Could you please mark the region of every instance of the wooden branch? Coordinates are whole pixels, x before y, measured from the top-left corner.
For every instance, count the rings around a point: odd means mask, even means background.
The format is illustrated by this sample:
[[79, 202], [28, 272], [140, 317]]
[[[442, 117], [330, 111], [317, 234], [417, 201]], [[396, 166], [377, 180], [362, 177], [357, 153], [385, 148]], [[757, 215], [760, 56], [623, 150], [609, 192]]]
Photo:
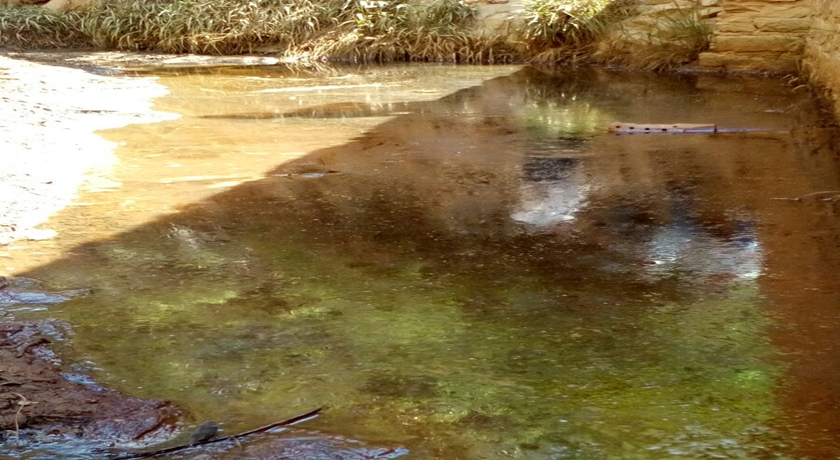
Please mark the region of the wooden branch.
[[678, 133], [716, 133], [719, 129], [713, 124], [644, 124], [616, 122], [607, 126], [607, 130], [614, 133], [633, 134], [640, 133], [644, 134], [659, 133], [667, 133], [671, 134]]
[[121, 460], [153, 457], [160, 455], [174, 453], [204, 445], [222, 442], [232, 440], [237, 440], [251, 435], [269, 431], [276, 428], [293, 425], [306, 420], [317, 416], [323, 408], [318, 408], [308, 412], [277, 422], [237, 434], [207, 440], [195, 443], [176, 446], [168, 448], [151, 451], [131, 453], [111, 457], [115, 460]]

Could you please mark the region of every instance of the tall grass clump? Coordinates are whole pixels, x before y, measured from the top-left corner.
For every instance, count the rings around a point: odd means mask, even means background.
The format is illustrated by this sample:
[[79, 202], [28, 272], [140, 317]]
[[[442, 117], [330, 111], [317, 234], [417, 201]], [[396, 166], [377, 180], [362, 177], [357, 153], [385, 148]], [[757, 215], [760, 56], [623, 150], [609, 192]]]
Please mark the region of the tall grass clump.
[[313, 61], [338, 60], [363, 61], [421, 60], [472, 62], [504, 61], [508, 59], [501, 42], [471, 37], [469, 27], [475, 17], [475, 9], [458, 0], [437, 0], [433, 2], [416, 3], [403, 0], [157, 0], [150, 1], [123, 0], [101, 1], [83, 14], [80, 28], [96, 47], [111, 49], [208, 54], [238, 54], [270, 49], [290, 57]]
[[36, 48], [57, 48], [77, 46], [86, 44], [86, 38], [77, 27], [79, 17], [75, 14], [59, 15], [40, 7], [30, 6], [17, 8], [5, 7], [0, 7], [0, 46]]
[[525, 23], [520, 35], [534, 61], [555, 63], [590, 55], [593, 51], [597, 41], [607, 34], [608, 29], [628, 15], [634, 2], [630, 0], [524, 0], [525, 8], [523, 15]]
[[[475, 29], [477, 10], [463, 0], [97, 0], [85, 9], [60, 15], [50, 13], [40, 8], [0, 8], [0, 45], [28, 47], [53, 47], [77, 45], [103, 49], [220, 55], [265, 52], [309, 62], [339, 60], [362, 62], [403, 61], [442, 61], [468, 63], [492, 63], [531, 59], [536, 62], [557, 63], [590, 58], [607, 32], [626, 16], [635, 0], [525, 0], [525, 9], [521, 16], [523, 26], [507, 36], [491, 36]], [[673, 46], [697, 47], [688, 42], [706, 35], [683, 30], [682, 21], [688, 27], [696, 26], [689, 17], [676, 16], [667, 20], [674, 24], [668, 28], [683, 34], [664, 40]]]
[[709, 22], [702, 17], [699, 6], [689, 7], [678, 5], [675, 1], [673, 7], [648, 15], [637, 15], [637, 2], [633, 0], [524, 0], [526, 7], [524, 14], [526, 22], [521, 34], [531, 61], [535, 63], [550, 64], [577, 62], [617, 65], [640, 70], [664, 71], [678, 68], [696, 60], [700, 53], [708, 49], [711, 42], [713, 31]]
[[110, 49], [141, 50], [177, 53], [222, 54], [250, 53], [265, 45], [291, 46], [310, 39], [348, 19], [350, 0], [294, 1], [290, 0], [113, 0], [99, 2], [83, 14], [80, 28], [97, 47]]
[[374, 61], [441, 61], [477, 63], [482, 62], [504, 62], [512, 59], [512, 50], [499, 38], [482, 38], [473, 36], [471, 30], [477, 11], [460, 0], [439, 0], [429, 3], [416, 3], [403, 0], [379, 1], [356, 0], [352, 17], [330, 33], [301, 47], [291, 49], [289, 54], [309, 56], [313, 58], [348, 60], [359, 62]]
[[696, 60], [700, 53], [709, 49], [713, 35], [713, 29], [708, 21], [704, 21], [697, 8], [680, 8], [671, 11], [657, 22], [657, 29], [649, 41], [649, 46], [644, 48], [645, 52], [637, 53], [637, 60], [641, 59], [641, 67], [650, 70], [664, 70], [676, 68]]
[[606, 23], [599, 15], [612, 0], [524, 0], [524, 19], [527, 25], [522, 32], [523, 37], [530, 48], [534, 50], [540, 50], [560, 46], [579, 46], [588, 44], [601, 33]]
[[645, 35], [608, 43], [606, 47], [611, 50], [605, 54], [605, 62], [643, 70], [662, 71], [673, 70], [695, 61], [701, 52], [708, 50], [714, 33], [711, 24], [702, 17], [697, 7], [679, 7], [675, 4], [674, 8], [664, 11], [657, 16], [655, 21]]

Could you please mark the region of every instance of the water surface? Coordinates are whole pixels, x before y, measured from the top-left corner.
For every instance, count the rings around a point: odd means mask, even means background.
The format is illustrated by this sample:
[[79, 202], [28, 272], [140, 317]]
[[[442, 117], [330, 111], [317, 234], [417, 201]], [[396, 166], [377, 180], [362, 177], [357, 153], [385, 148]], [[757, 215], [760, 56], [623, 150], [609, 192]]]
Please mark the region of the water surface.
[[[814, 97], [769, 80], [704, 76], [665, 77], [584, 70], [551, 72], [528, 68], [401, 66], [308, 73], [265, 68], [166, 72], [160, 80], [172, 93], [156, 101], [156, 108], [184, 115], [176, 120], [103, 132], [118, 143], [119, 162], [111, 172], [92, 179], [76, 204], [50, 221], [60, 236], [51, 242], [20, 242], [7, 262], [57, 288], [91, 287], [95, 294], [43, 309], [21, 307], [13, 313], [20, 319], [58, 317], [74, 325], [72, 359], [101, 382], [134, 395], [171, 399], [189, 408], [197, 422], [213, 418], [235, 433], [323, 405], [325, 413], [306, 427], [372, 442], [403, 446], [417, 459], [504, 459], [834, 458], [839, 455], [838, 370], [838, 206], [829, 193], [788, 200], [814, 192], [840, 190], [836, 133]], [[723, 127], [764, 129], [748, 133], [618, 136], [604, 129], [614, 121], [642, 123], [713, 123]]]

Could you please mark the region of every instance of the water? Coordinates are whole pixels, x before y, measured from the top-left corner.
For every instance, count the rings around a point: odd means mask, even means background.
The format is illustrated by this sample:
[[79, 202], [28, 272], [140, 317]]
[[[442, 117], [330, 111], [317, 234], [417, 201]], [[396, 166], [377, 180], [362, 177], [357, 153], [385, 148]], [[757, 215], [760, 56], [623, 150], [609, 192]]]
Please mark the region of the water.
[[[20, 309], [18, 319], [57, 317], [74, 325], [72, 358], [102, 383], [134, 395], [171, 399], [191, 410], [195, 421], [220, 420], [228, 432], [242, 431], [317, 407], [326, 409], [305, 428], [402, 448], [406, 459], [519, 459], [834, 458], [840, 455], [836, 377], [838, 369], [838, 204], [827, 194], [789, 200], [813, 192], [840, 189], [837, 134], [813, 97], [768, 80], [703, 76], [664, 77], [586, 70], [548, 72], [529, 68], [401, 66], [307, 74], [263, 68], [168, 72], [160, 78], [172, 93], [156, 101], [157, 109], [183, 114], [178, 120], [111, 130], [102, 135], [121, 144], [115, 169], [92, 179], [76, 205], [56, 215], [49, 225], [60, 233], [53, 241], [20, 243], [10, 262], [57, 289], [92, 288], [95, 293], [42, 309]], [[708, 135], [613, 135], [603, 128], [614, 121], [641, 123], [713, 123], [726, 128], [765, 128], [769, 131]]]

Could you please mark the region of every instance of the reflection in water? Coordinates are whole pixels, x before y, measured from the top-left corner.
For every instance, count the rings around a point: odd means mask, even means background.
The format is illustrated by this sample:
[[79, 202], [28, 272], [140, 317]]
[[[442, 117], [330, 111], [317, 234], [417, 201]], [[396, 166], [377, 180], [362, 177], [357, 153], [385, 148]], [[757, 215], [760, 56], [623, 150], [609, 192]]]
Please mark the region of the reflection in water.
[[[163, 78], [174, 91], [158, 105], [187, 115], [184, 119], [110, 133], [128, 144], [117, 152], [128, 166], [114, 179], [134, 188], [131, 199], [155, 203], [219, 184], [212, 180], [185, 185], [156, 179], [177, 161], [180, 177], [243, 174], [243, 158], [265, 162], [266, 173], [220, 193], [216, 188], [176, 213], [127, 229], [146, 209], [70, 208], [52, 225], [70, 238], [105, 222], [122, 224], [123, 233], [72, 248], [66, 257], [30, 271], [57, 286], [91, 286], [95, 294], [52, 307], [49, 313], [73, 323], [76, 348], [101, 368], [100, 378], [133, 393], [174, 399], [194, 411], [197, 419], [223, 420], [233, 433], [323, 404], [325, 415], [307, 426], [358, 438], [404, 445], [414, 457], [428, 459], [783, 458], [810, 421], [788, 422], [801, 414], [784, 403], [785, 369], [774, 360], [773, 304], [764, 284], [796, 257], [772, 251], [788, 243], [836, 268], [836, 255], [815, 255], [806, 236], [782, 236], [791, 203], [770, 199], [838, 186], [837, 160], [828, 143], [805, 155], [802, 149], [831, 130], [676, 136], [611, 136], [600, 129], [607, 121], [673, 122], [780, 128], [820, 125], [811, 101], [771, 82], [747, 79], [638, 77], [591, 71], [550, 74], [527, 69], [440, 97], [423, 93], [465, 70], [418, 67], [389, 68], [345, 76], [313, 77], [308, 87], [347, 84], [349, 91], [263, 92], [302, 84], [276, 75], [255, 79], [188, 75]], [[384, 117], [261, 118], [243, 119], [200, 118], [205, 115], [260, 112], [282, 113], [346, 100], [369, 104], [411, 102], [411, 113]], [[798, 212], [822, 215], [822, 231], [838, 233], [837, 216], [803, 203]], [[813, 218], [802, 219], [803, 235], [814, 229]], [[92, 203], [115, 196], [90, 194], [82, 199]], [[809, 284], [824, 283], [812, 267]], [[217, 91], [207, 99], [195, 87]]]
[[583, 204], [586, 194], [587, 186], [585, 178], [575, 172], [580, 160], [573, 158], [528, 158], [523, 166], [524, 174], [522, 189], [523, 199], [518, 211], [511, 215], [515, 220], [533, 225], [539, 228], [550, 228], [559, 223], [573, 220], [575, 214]]
[[752, 229], [752, 222], [734, 222], [738, 232], [727, 238], [716, 237], [692, 219], [678, 219], [657, 230], [645, 248], [652, 263], [648, 270], [653, 273], [667, 273], [675, 271], [689, 272], [699, 277], [721, 276], [736, 279], [755, 279], [761, 274], [761, 248]]

